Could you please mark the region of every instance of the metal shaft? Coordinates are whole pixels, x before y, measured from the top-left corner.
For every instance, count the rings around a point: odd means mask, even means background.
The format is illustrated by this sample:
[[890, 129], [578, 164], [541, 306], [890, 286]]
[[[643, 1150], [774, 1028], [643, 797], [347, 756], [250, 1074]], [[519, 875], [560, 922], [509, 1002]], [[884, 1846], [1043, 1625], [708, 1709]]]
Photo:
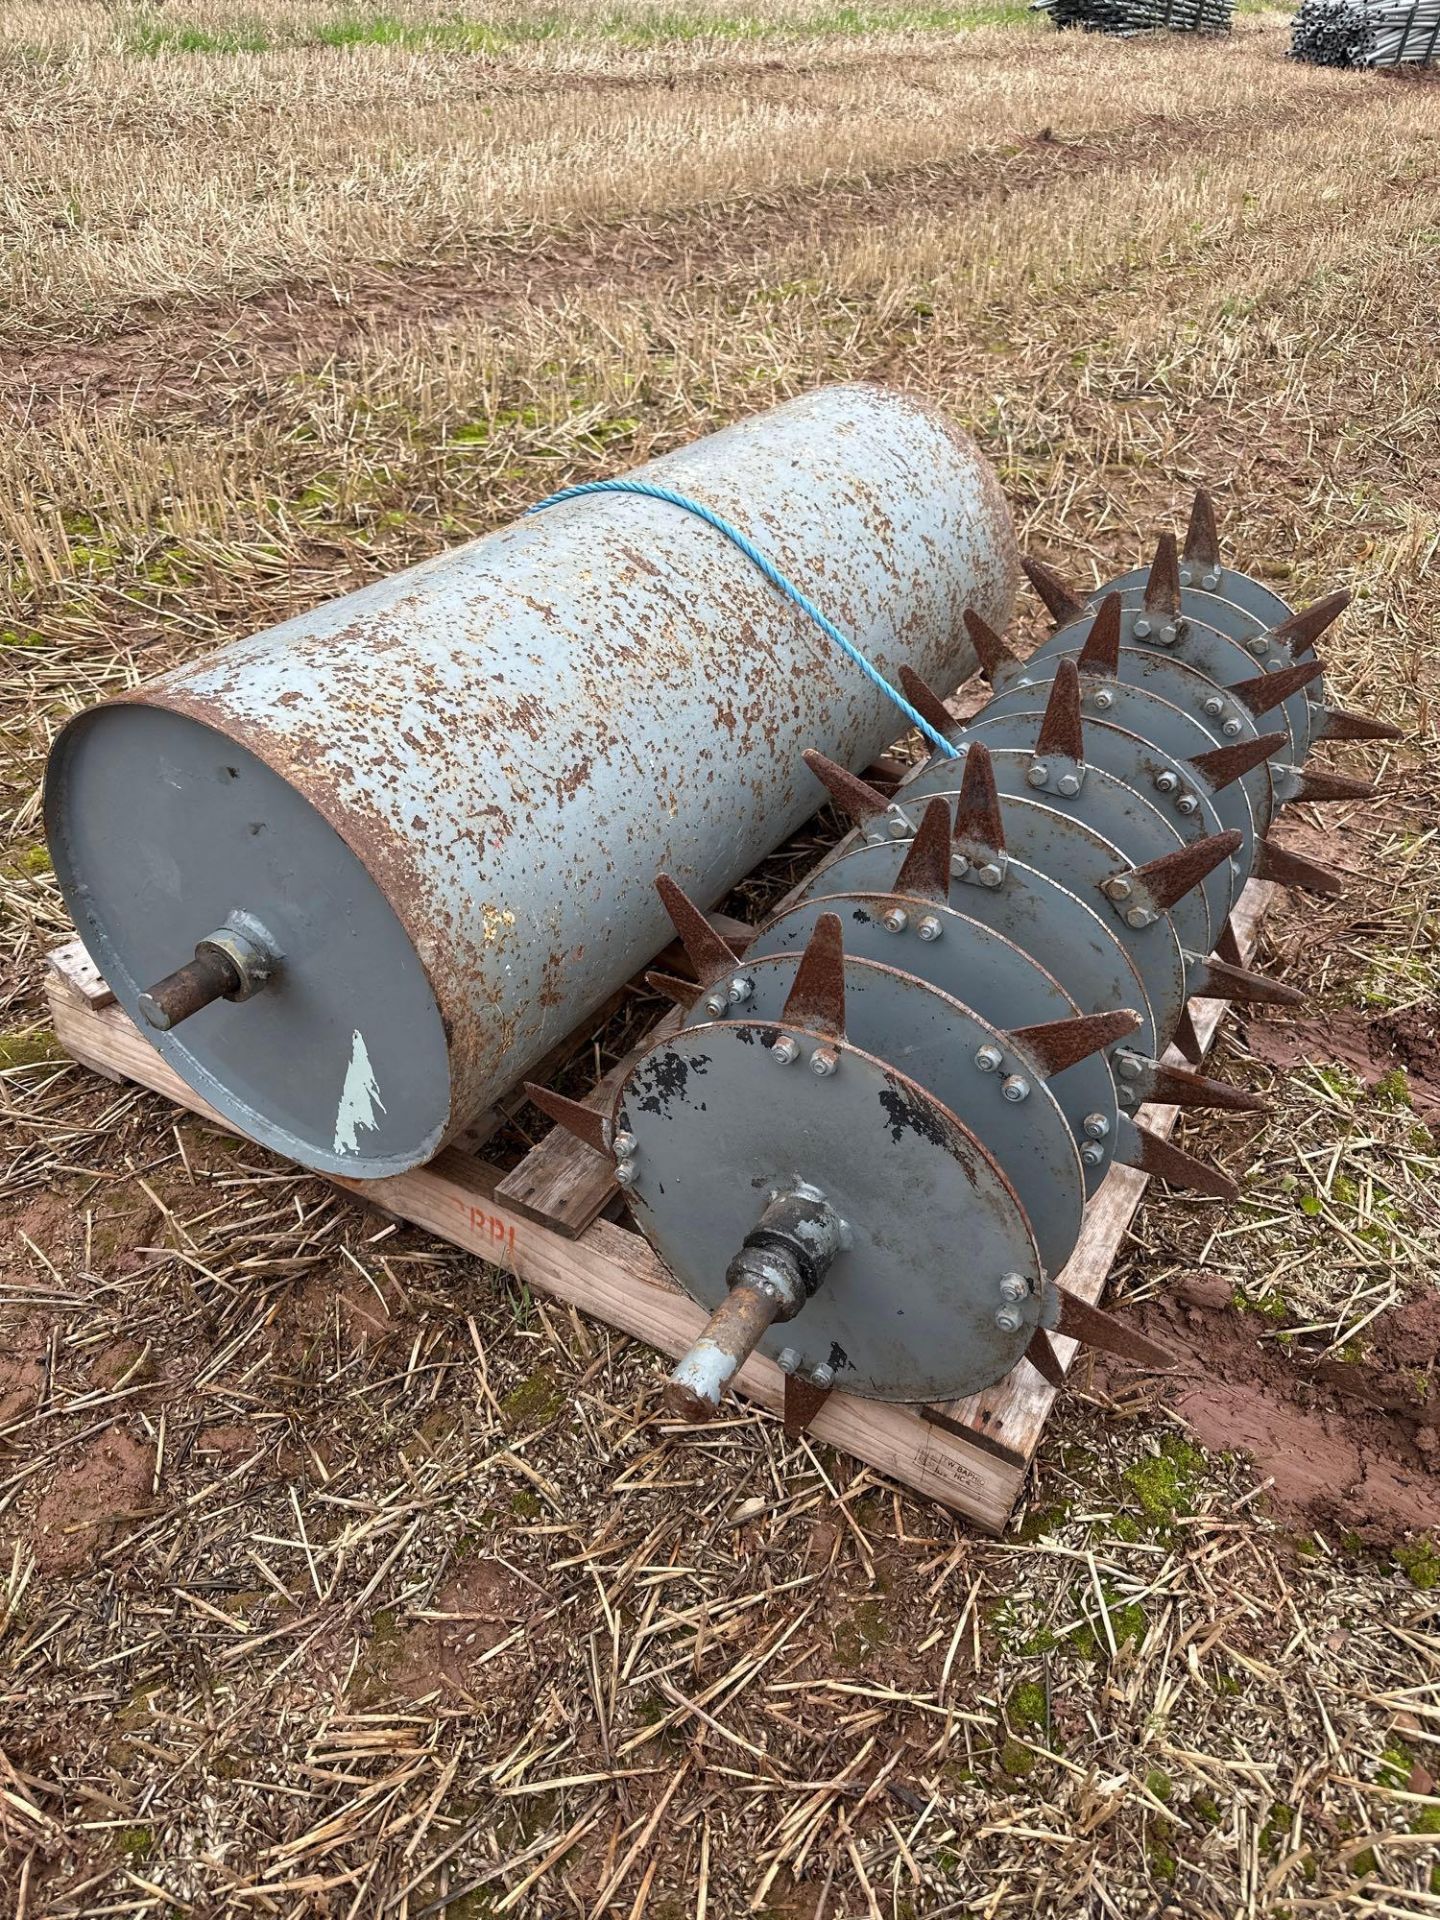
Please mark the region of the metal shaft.
[[229, 957], [213, 947], [201, 946], [194, 958], [155, 983], [138, 997], [139, 1011], [150, 1026], [161, 1031], [168, 1031], [204, 1008], [235, 992], [241, 983], [240, 972]]

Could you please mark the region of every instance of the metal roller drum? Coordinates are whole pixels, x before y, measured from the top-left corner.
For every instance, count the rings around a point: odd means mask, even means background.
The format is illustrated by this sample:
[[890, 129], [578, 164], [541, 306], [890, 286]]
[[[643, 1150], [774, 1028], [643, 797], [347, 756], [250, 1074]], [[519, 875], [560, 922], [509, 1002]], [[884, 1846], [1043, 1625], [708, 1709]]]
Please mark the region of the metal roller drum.
[[[310, 1167], [366, 1179], [419, 1164], [500, 1095], [664, 943], [669, 929], [650, 882], [657, 868], [679, 874], [697, 898], [712, 902], [815, 810], [819, 795], [799, 756], [809, 746], [854, 769], [870, 762], [901, 728], [893, 704], [727, 540], [668, 504], [627, 495], [566, 503], [284, 624], [78, 716], [59, 736], [48, 771], [45, 817], [56, 873], [79, 932], [117, 998], [190, 1085], [252, 1136]], [[904, 661], [950, 685], [974, 666], [963, 611], [1006, 620], [1018, 571], [1009, 517], [994, 477], [969, 440], [926, 404], [873, 386], [824, 389], [652, 463], [635, 476], [692, 494], [743, 528], [891, 679]]]

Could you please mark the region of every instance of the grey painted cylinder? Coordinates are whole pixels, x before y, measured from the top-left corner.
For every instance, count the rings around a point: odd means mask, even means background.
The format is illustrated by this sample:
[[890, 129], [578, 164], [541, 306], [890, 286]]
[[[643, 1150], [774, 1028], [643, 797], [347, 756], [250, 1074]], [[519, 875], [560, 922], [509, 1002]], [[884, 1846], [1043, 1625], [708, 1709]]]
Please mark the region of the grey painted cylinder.
[[[375, 1178], [420, 1163], [506, 1090], [670, 937], [652, 877], [666, 869], [696, 898], [713, 901], [816, 809], [824, 795], [799, 758], [807, 746], [858, 769], [905, 729], [892, 704], [724, 538], [677, 508], [631, 495], [567, 502], [265, 632], [74, 718], [58, 738], [46, 781], [46, 828], [65, 901], [93, 958], [125, 1009], [237, 912], [265, 930], [280, 958], [263, 990], [241, 1003], [219, 1000], [151, 1041], [190, 1084], [252, 1136], [319, 1170]], [[974, 666], [960, 617], [968, 606], [999, 628], [1010, 614], [1017, 567], [1012, 528], [995, 478], [970, 441], [927, 405], [878, 387], [825, 388], [645, 466], [643, 477], [695, 495], [748, 532], [893, 681], [902, 663], [949, 687]]]

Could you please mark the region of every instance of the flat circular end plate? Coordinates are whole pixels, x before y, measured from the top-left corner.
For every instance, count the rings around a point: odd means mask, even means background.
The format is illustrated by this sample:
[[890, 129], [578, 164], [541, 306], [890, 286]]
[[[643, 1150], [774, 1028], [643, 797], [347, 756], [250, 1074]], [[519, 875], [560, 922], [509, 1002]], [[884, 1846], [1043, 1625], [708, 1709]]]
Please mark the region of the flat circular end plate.
[[[636, 1064], [617, 1099], [616, 1121], [636, 1142], [630, 1200], [640, 1224], [687, 1292], [709, 1309], [725, 1297], [725, 1270], [775, 1192], [803, 1180], [823, 1193], [848, 1226], [850, 1242], [796, 1318], [771, 1328], [760, 1345], [772, 1358], [792, 1347], [807, 1368], [829, 1363], [840, 1387], [880, 1400], [913, 1401], [961, 1397], [1003, 1378], [1023, 1354], [1039, 1318], [1042, 1278], [1038, 1252], [1017, 1196], [990, 1155], [965, 1125], [914, 1082], [852, 1045], [794, 1032], [801, 1054], [788, 1065], [771, 1055], [775, 1040], [790, 1029], [768, 1022], [719, 1022], [655, 1043]], [[1004, 1278], [1015, 1273], [1028, 1284], [1014, 1333], [997, 1327]], [[820, 1046], [834, 1048], [838, 1065], [823, 1078], [810, 1069], [810, 1055]]]
[[[308, 802], [264, 762], [218, 732], [188, 717], [143, 704], [112, 703], [78, 715], [58, 740], [47, 775], [46, 822], [58, 879], [84, 944], [121, 1005], [180, 1076], [245, 1134], [315, 1170], [365, 1179], [401, 1172], [428, 1159], [440, 1145], [450, 1118], [451, 1082], [446, 1034], [424, 967], [389, 901], [356, 855]], [[145, 989], [192, 957], [194, 947], [238, 910], [254, 917], [273, 938], [282, 955], [271, 982], [244, 1002], [216, 1001], [165, 1033], [146, 1024], [138, 1002]]]

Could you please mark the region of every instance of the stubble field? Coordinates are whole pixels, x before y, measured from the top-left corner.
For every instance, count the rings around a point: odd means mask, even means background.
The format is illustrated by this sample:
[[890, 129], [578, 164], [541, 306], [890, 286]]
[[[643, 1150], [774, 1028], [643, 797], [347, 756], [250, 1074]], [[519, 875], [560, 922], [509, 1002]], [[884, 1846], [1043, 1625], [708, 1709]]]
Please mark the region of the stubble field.
[[[0, 18], [0, 816], [0, 1887], [16, 1916], [778, 1916], [1440, 1914], [1440, 1532], [1434, 1367], [1440, 1344], [1434, 711], [1440, 488], [1440, 83], [1294, 68], [1280, 14], [1245, 12], [1225, 44], [1061, 39], [1019, 7], [591, 4], [550, 15], [513, 0], [475, 16], [414, 0], [364, 14], [315, 0], [149, 7], [15, 0]], [[1338, 696], [1403, 723], [1402, 746], [1344, 751], [1383, 781], [1382, 802], [1301, 810], [1288, 835], [1352, 879], [1343, 902], [1286, 901], [1269, 924], [1268, 955], [1314, 1004], [1227, 1027], [1219, 1067], [1271, 1092], [1274, 1116], [1188, 1130], [1245, 1184], [1239, 1206], [1153, 1197], [1116, 1278], [1120, 1307], [1183, 1352], [1172, 1380], [1083, 1369], [1048, 1434], [1016, 1528], [994, 1543], [745, 1408], [700, 1438], [653, 1424], [654, 1356], [150, 1098], [67, 1066], [44, 1023], [42, 957], [68, 933], [39, 832], [38, 781], [49, 738], [76, 706], [497, 523], [560, 483], [611, 472], [826, 379], [897, 381], [946, 403], [996, 461], [1027, 547], [1086, 582], [1130, 563], [1210, 485], [1231, 551], [1298, 603], [1343, 584], [1356, 600], [1326, 654]]]

